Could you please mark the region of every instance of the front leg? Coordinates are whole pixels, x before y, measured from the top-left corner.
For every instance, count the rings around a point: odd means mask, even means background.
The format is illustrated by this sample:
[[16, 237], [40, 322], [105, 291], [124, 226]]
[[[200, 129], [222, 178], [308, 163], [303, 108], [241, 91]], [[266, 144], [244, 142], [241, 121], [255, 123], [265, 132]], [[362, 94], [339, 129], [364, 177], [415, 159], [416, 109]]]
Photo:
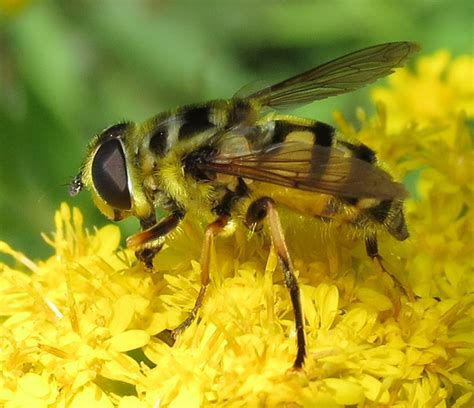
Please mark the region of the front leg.
[[[176, 210], [158, 222], [153, 224], [149, 219], [141, 220], [143, 231], [137, 233], [127, 238], [127, 246], [135, 251], [137, 258], [146, 265], [149, 269], [153, 269], [153, 258], [161, 249], [164, 243], [166, 236], [175, 229], [184, 216], [183, 211]], [[148, 228], [147, 226], [151, 224]]]

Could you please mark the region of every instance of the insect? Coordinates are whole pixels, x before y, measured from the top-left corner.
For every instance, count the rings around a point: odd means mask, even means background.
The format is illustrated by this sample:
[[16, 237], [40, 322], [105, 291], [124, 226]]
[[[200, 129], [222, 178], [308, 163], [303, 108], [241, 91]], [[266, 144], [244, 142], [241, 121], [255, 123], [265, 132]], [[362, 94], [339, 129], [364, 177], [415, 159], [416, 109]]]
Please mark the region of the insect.
[[[139, 218], [141, 231], [127, 238], [127, 245], [136, 251], [137, 258], [152, 269], [154, 255], [161, 249], [167, 236], [187, 215], [200, 217], [207, 222], [201, 254], [201, 288], [190, 314], [179, 326], [169, 332], [170, 338], [175, 339], [195, 318], [202, 303], [209, 281], [210, 249], [214, 237], [221, 232], [232, 233], [241, 223], [254, 230], [267, 220], [272, 243], [278, 258], [293, 305], [297, 338], [297, 351], [293, 366], [300, 369], [305, 361], [306, 347], [300, 291], [285, 240], [278, 212], [281, 206], [309, 217], [346, 224], [364, 238], [368, 255], [378, 259], [377, 230], [384, 229], [399, 241], [408, 237], [403, 211], [404, 187], [378, 166], [375, 152], [365, 145], [339, 140], [333, 126], [314, 120], [274, 113], [263, 114], [262, 110], [292, 107], [354, 90], [391, 73], [419, 48], [414, 42], [395, 42], [377, 45], [348, 54], [247, 96], [181, 107], [155, 116], [143, 123], [123, 122], [108, 127], [93, 138], [79, 173], [70, 184], [70, 194], [74, 196], [85, 187], [91, 191], [94, 202], [103, 214], [115, 221], [131, 216]], [[157, 222], [155, 211], [159, 206], [168, 214]]]

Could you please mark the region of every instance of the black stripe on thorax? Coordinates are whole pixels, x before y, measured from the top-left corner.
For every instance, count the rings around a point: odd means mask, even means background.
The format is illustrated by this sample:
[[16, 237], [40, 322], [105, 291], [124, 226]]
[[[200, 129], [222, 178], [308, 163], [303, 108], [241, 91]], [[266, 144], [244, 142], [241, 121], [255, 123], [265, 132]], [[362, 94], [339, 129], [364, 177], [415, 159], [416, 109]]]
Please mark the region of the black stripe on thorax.
[[149, 148], [151, 152], [157, 155], [161, 156], [165, 154], [167, 146], [168, 132], [167, 125], [161, 124], [153, 130], [150, 136], [149, 143]]
[[251, 106], [248, 101], [239, 99], [232, 100], [232, 105], [229, 110], [227, 116], [227, 123], [226, 127], [228, 128], [236, 126], [240, 124], [245, 124], [252, 115], [253, 110]]
[[205, 131], [215, 126], [210, 120], [211, 110], [209, 106], [202, 106], [187, 109], [181, 114], [182, 124], [179, 130], [178, 139], [181, 140], [189, 138], [197, 134]]

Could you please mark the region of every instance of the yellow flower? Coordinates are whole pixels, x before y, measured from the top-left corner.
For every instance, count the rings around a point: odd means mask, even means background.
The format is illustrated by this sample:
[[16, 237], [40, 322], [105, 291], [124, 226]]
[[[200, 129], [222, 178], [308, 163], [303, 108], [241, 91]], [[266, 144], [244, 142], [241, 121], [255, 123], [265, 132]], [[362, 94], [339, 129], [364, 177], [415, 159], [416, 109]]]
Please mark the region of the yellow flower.
[[[474, 311], [472, 167], [473, 159], [472, 136], [466, 123], [467, 108], [459, 81], [465, 59], [450, 64], [439, 56], [419, 64], [425, 78], [408, 74], [409, 84], [385, 90], [386, 104], [379, 104], [377, 116], [369, 118], [359, 111], [360, 131], [337, 115], [340, 131], [375, 148], [382, 160], [393, 165], [394, 174], [406, 179], [413, 194], [406, 207], [411, 236], [407, 242], [397, 242], [382, 236], [379, 244], [390, 276], [366, 256], [363, 243], [355, 239], [342, 227], [328, 227], [291, 214], [284, 214], [284, 224], [293, 226], [285, 234], [300, 281], [309, 352], [303, 372], [289, 371], [295, 352], [295, 335], [291, 303], [274, 253], [265, 237], [239, 230], [234, 236], [218, 238], [212, 250], [212, 283], [198, 320], [182, 334], [171, 348], [154, 335], [179, 324], [193, 304], [199, 288], [199, 246], [196, 242], [203, 234], [203, 225], [188, 221], [157, 256], [153, 273], [146, 270], [128, 250], [120, 249], [120, 231], [113, 224], [92, 232], [85, 231], [81, 213], [63, 203], [55, 216], [56, 232], [45, 238], [55, 251], [48, 260], [35, 262], [0, 241], [0, 251], [13, 257], [15, 266], [0, 263], [0, 313], [2, 317], [0, 344], [0, 405], [7, 407], [133, 407], [268, 406], [461, 407], [473, 406], [474, 353], [472, 334]], [[450, 108], [434, 103], [428, 112], [417, 112], [417, 125], [411, 123], [411, 112], [396, 101], [411, 101], [408, 85], [437, 94], [452, 95]], [[394, 285], [392, 275], [417, 295], [411, 298]], [[448, 73], [445, 80], [438, 75], [441, 71]]]
[[390, 107], [390, 114], [389, 129], [394, 130], [412, 121], [420, 125], [434, 127], [448, 119], [455, 117], [462, 111], [471, 119], [474, 115], [474, 57], [465, 55], [457, 58], [451, 63], [451, 54], [446, 50], [440, 50], [432, 56], [419, 57], [416, 74], [407, 69], [397, 70], [389, 79], [392, 88], [374, 88], [372, 95], [373, 99], [381, 102]]

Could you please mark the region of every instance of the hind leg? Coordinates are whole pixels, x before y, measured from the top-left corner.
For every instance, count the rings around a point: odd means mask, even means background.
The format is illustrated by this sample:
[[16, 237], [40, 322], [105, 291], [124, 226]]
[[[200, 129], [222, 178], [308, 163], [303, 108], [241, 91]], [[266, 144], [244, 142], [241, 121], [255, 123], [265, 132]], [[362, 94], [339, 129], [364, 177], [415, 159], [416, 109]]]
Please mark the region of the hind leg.
[[267, 218], [272, 242], [274, 248], [284, 275], [285, 284], [289, 292], [293, 307], [294, 313], [297, 338], [297, 354], [292, 368], [301, 369], [306, 355], [306, 343], [304, 329], [304, 321], [300, 295], [300, 290], [285, 240], [279, 216], [273, 199], [267, 197], [263, 197], [253, 202], [248, 208], [246, 218], [247, 225], [251, 226], [259, 224], [264, 218]]
[[386, 267], [387, 263], [381, 255], [379, 254], [377, 236], [373, 234], [366, 237], [365, 240], [366, 251], [368, 256], [377, 263], [381, 270], [389, 276], [393, 280], [396, 287], [400, 289], [406, 294], [410, 301], [412, 301], [415, 299], [413, 291], [408, 287], [401, 282], [390, 270], [390, 268]]

